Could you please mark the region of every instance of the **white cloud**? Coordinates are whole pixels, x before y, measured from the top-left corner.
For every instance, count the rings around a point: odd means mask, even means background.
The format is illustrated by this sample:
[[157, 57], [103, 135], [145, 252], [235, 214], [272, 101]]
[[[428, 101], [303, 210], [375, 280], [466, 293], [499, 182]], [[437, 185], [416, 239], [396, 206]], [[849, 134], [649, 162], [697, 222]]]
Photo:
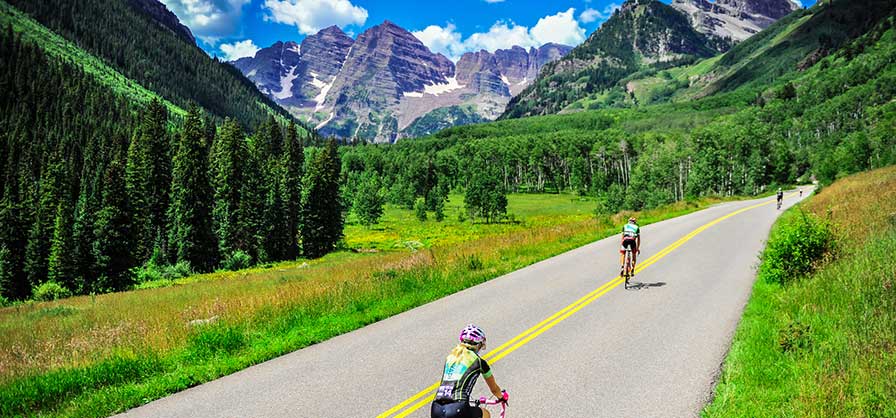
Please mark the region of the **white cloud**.
[[597, 21], [603, 21], [609, 19], [612, 15], [614, 11], [618, 9], [621, 5], [614, 3], [608, 5], [601, 11], [591, 8], [584, 10], [579, 16], [579, 20], [584, 23], [591, 23]]
[[301, 34], [313, 34], [326, 27], [333, 25], [343, 27], [351, 24], [362, 25], [367, 21], [368, 13], [366, 9], [354, 5], [348, 0], [265, 0], [264, 6], [270, 13], [265, 19], [279, 23], [295, 25]]
[[433, 52], [440, 53], [452, 58], [464, 52], [462, 46], [461, 34], [457, 32], [454, 24], [448, 23], [444, 28], [436, 25], [431, 25], [420, 31], [415, 31], [411, 33], [417, 38]]
[[589, 23], [593, 22], [597, 20], [601, 17], [601, 12], [598, 11], [592, 8], [588, 8], [581, 13], [579, 17], [579, 20], [584, 23]]
[[195, 36], [212, 45], [216, 44], [221, 38], [231, 36], [238, 31], [241, 24], [243, 6], [247, 4], [252, 0], [161, 0], [191, 31]]
[[551, 42], [574, 46], [577, 45], [585, 40], [585, 29], [579, 26], [575, 18], [575, 8], [570, 8], [565, 12], [561, 12], [554, 15], [541, 18], [530, 31], [531, 35], [539, 44], [543, 44]]
[[531, 28], [517, 24], [512, 21], [497, 21], [485, 32], [473, 33], [464, 40], [454, 24], [448, 23], [443, 27], [432, 25], [420, 31], [412, 33], [434, 52], [441, 53], [456, 61], [465, 52], [475, 52], [483, 49], [492, 52], [498, 49], [508, 49], [514, 46], [520, 46], [525, 48], [536, 47], [552, 42], [573, 46], [580, 44], [585, 38], [585, 31], [575, 19], [575, 9], [571, 8], [566, 11], [543, 17]]
[[497, 22], [490, 28], [488, 32], [471, 34], [463, 43], [463, 48], [467, 51], [476, 51], [484, 49], [488, 51], [493, 51], [497, 49], [505, 49], [516, 45], [527, 48], [534, 46], [539, 46], [527, 27], [518, 25], [511, 21], [509, 22]]
[[228, 61], [233, 61], [245, 57], [254, 57], [256, 53], [260, 48], [254, 44], [251, 39], [247, 39], [247, 40], [236, 42], [232, 44], [221, 44], [220, 49], [225, 55], [225, 59]]
[[487, 3], [500, 3], [506, 1], [504, 0], [483, 0]]

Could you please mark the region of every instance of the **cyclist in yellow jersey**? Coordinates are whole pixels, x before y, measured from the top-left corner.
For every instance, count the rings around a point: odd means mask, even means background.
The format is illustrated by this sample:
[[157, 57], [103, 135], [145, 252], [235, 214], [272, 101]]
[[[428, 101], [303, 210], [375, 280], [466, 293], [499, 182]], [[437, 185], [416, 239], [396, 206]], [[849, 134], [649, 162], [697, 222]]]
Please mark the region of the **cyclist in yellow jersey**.
[[489, 365], [478, 353], [485, 347], [486, 338], [484, 332], [477, 326], [469, 324], [461, 332], [459, 338], [460, 342], [446, 358], [442, 381], [431, 406], [431, 418], [491, 418], [489, 413], [485, 408], [470, 406], [470, 396], [477, 379], [481, 375], [485, 380], [491, 392], [502, 402], [506, 402], [509, 397], [506, 391], [502, 391], [496, 382]]

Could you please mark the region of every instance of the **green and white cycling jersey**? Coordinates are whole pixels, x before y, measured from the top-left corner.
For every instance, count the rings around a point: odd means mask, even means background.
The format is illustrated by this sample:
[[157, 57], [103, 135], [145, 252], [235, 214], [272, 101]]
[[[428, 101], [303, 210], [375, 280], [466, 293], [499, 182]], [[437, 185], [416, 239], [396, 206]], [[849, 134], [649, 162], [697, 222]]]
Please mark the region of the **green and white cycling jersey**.
[[441, 384], [437, 391], [435, 402], [456, 402], [469, 401], [472, 390], [480, 374], [485, 378], [491, 377], [492, 373], [488, 364], [475, 352], [462, 344], [458, 344], [447, 357]]
[[623, 239], [633, 239], [639, 236], [640, 229], [638, 225], [631, 223], [626, 223], [622, 229]]

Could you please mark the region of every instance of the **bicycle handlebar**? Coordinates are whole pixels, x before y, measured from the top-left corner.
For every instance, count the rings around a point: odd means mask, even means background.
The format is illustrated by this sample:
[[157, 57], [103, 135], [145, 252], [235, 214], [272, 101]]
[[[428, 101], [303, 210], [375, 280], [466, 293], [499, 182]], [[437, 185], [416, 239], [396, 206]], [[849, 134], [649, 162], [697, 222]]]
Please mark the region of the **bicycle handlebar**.
[[[489, 399], [484, 396], [475, 401], [475, 406], [478, 407], [481, 405], [494, 405], [501, 404], [501, 410], [500, 417], [505, 418], [506, 410], [508, 403], [502, 399]], [[505, 390], [501, 392], [506, 392]]]

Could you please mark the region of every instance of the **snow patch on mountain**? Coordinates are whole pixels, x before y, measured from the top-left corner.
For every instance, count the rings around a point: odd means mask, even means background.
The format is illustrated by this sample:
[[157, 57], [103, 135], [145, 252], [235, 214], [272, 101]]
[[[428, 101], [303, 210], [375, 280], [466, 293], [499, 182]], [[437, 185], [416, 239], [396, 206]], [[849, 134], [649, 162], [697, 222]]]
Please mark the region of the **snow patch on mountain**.
[[328, 118], [320, 123], [314, 128], [318, 130], [320, 129], [327, 125], [334, 117], [335, 116], [335, 112], [331, 112]]
[[[321, 88], [320, 93], [313, 99], [317, 104], [315, 107], [315, 112], [321, 110], [324, 106], [324, 102], [328, 93], [333, 86], [333, 82], [329, 82], [331, 83], [327, 83], [320, 87]], [[325, 124], [330, 120], [329, 119], [323, 123]], [[330, 118], [332, 120], [332, 114]]]
[[274, 93], [273, 96], [274, 97], [281, 100], [289, 98], [293, 96], [292, 90], [293, 82], [298, 76], [295, 71], [298, 66], [292, 66], [287, 75], [281, 78], [281, 89], [278, 93]]
[[456, 90], [461, 89], [465, 87], [465, 85], [461, 85], [457, 82], [456, 77], [447, 77], [447, 83], [441, 84], [426, 85], [424, 88], [424, 94], [430, 94], [436, 96]]
[[313, 78], [310, 82], [312, 85], [319, 89], [323, 89], [327, 84], [326, 82], [322, 81], [318, 78], [318, 74], [317, 74], [313, 72], [309, 72], [309, 75]]

